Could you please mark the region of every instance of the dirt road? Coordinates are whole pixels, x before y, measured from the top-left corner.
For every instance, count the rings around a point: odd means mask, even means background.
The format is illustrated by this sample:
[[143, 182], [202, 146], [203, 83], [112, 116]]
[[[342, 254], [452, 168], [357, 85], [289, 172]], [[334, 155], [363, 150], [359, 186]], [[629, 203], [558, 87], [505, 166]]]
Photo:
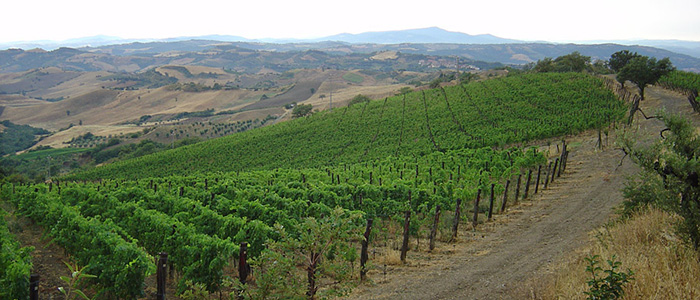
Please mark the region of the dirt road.
[[[544, 191], [510, 210], [506, 215], [496, 215], [496, 221], [462, 233], [462, 242], [453, 247], [445, 244], [438, 254], [414, 253], [408, 265], [390, 269], [385, 276], [378, 271], [371, 275], [375, 283], [358, 287], [348, 299], [513, 299], [513, 291], [526, 281], [547, 272], [551, 263], [563, 258], [565, 254], [574, 250], [588, 240], [588, 232], [603, 225], [613, 214], [613, 208], [622, 202], [621, 190], [626, 176], [637, 172], [638, 168], [627, 158], [619, 165], [624, 153], [620, 150], [614, 149], [612, 136], [608, 146], [602, 151], [596, 149], [597, 134], [588, 133], [569, 139], [571, 150], [566, 172]], [[690, 105], [683, 96], [657, 88], [647, 88], [647, 99], [639, 105], [648, 115], [663, 107], [668, 111], [691, 115]], [[663, 125], [659, 120], [645, 120], [639, 116], [632, 128], [645, 132], [645, 136], [656, 138]], [[694, 121], [698, 124], [699, 117], [694, 115]]]

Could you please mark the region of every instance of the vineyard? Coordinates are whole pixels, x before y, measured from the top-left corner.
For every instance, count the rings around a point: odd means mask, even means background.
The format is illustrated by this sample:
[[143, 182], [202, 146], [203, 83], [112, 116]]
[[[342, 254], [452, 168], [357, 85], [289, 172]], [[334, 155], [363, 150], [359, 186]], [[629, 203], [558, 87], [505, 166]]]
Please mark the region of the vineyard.
[[287, 122], [137, 159], [113, 164], [69, 177], [70, 179], [139, 178], [212, 172], [221, 172], [284, 168], [324, 167], [329, 165], [348, 164], [380, 160], [387, 156], [422, 156], [435, 151], [440, 152], [465, 148], [495, 147], [500, 148], [539, 139], [578, 133], [591, 128], [602, 128], [622, 117], [624, 113], [623, 104], [605, 87], [601, 79], [581, 73], [550, 73], [508, 77], [437, 89], [414, 92], [319, 113]]
[[700, 88], [700, 75], [696, 73], [678, 71], [674, 71], [662, 77], [659, 81], [659, 85], [667, 89], [681, 93], [685, 95], [694, 111], [700, 113], [700, 104], [697, 99]]
[[[3, 185], [0, 196], [17, 208], [17, 213], [35, 221], [91, 274], [97, 275], [95, 282], [108, 296], [129, 299], [143, 296], [146, 278], [154, 273], [157, 254], [167, 251], [169, 268], [177, 274], [175, 282], [179, 294], [195, 284], [211, 292], [270, 288], [264, 276], [286, 264], [289, 278], [308, 272], [308, 288], [301, 295], [313, 296], [318, 290], [317, 279], [337, 284], [354, 276], [346, 271], [355, 269], [362, 228], [366, 223], [369, 243], [403, 239], [401, 260], [405, 259], [408, 238], [423, 239], [429, 244], [454, 241], [459, 225], [476, 227], [542, 188], [564, 171], [568, 154], [565, 143], [557, 153], [524, 145], [530, 141], [604, 128], [624, 117], [625, 107], [595, 76], [569, 73], [563, 74], [530, 74], [410, 93], [325, 112], [279, 124], [110, 165], [38, 185]], [[234, 270], [244, 242], [248, 254], [259, 268], [255, 284], [231, 287], [230, 278], [238, 277]], [[327, 237], [328, 232], [343, 228], [342, 239]], [[366, 253], [362, 253], [360, 272], [365, 272]], [[21, 256], [29, 250], [15, 250], [8, 254]], [[18, 270], [28, 278], [29, 268], [19, 266]], [[298, 256], [309, 260], [288, 261]]]

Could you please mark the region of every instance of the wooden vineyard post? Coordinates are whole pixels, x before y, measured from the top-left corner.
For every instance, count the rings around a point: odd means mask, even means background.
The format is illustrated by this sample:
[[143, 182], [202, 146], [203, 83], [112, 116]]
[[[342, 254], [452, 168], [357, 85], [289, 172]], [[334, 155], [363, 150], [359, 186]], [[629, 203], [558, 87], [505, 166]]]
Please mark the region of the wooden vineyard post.
[[179, 197], [182, 197], [184, 193], [184, 187], [180, 187], [179, 190]]
[[549, 176], [551, 173], [552, 162], [550, 161], [546, 170], [545, 177], [544, 186], [545, 190], [548, 186], [549, 178]]
[[400, 259], [402, 263], [406, 263], [406, 256], [408, 249], [409, 236], [410, 214], [410, 210], [406, 210], [405, 213], [404, 227], [403, 236], [403, 241], [402, 243]]
[[40, 276], [37, 274], [31, 274], [30, 276], [29, 285], [30, 291], [30, 295], [29, 299], [32, 300], [39, 300], [39, 284]]
[[539, 165], [538, 168], [536, 180], [535, 187], [535, 189], [534, 193], [537, 194], [538, 192], [540, 181], [540, 177], [541, 173], [542, 165]]
[[159, 252], [159, 258], [157, 266], [157, 289], [156, 300], [165, 300], [166, 290], [167, 266], [167, 260], [168, 254], [165, 252]]
[[436, 205], [435, 212], [434, 221], [430, 232], [429, 243], [429, 250], [432, 251], [435, 247], [435, 238], [437, 230], [437, 227], [439, 223], [440, 213], [440, 209], [441, 209], [440, 205]]
[[239, 278], [239, 282], [242, 284], [246, 284], [250, 271], [250, 267], [247, 262], [247, 242], [243, 242], [240, 244], [239, 251], [239, 261], [238, 268]]
[[367, 269], [366, 268], [366, 263], [368, 259], [368, 247], [371, 230], [373, 219], [368, 219], [366, 229], [364, 235], [364, 239], [362, 242], [361, 254], [360, 263], [360, 278], [363, 282], [366, 278]]
[[494, 191], [495, 185], [493, 182], [491, 185], [490, 196], [488, 213], [487, 220], [490, 221], [491, 221], [492, 217], [494, 202]]
[[478, 211], [481, 194], [481, 189], [479, 188], [477, 192], [477, 194], [476, 198], [474, 202], [473, 212], [473, 216], [472, 221], [473, 229], [476, 229], [476, 227], [478, 223]]
[[514, 203], [517, 203], [518, 201], [519, 196], [520, 192], [521, 180], [522, 174], [518, 175], [518, 176], [516, 188], [514, 200]]
[[552, 170], [551, 178], [550, 183], [553, 183], [557, 172], [556, 172], [559, 162], [559, 158], [556, 158], [554, 164], [554, 166]]
[[529, 169], [526, 181], [525, 189], [523, 199], [527, 199], [528, 198], [529, 190], [530, 182], [531, 184], [532, 169]]
[[565, 148], [561, 155], [559, 159], [559, 166], [557, 170], [557, 177], [560, 177], [561, 175], [562, 170], [563, 166], [564, 157], [565, 153]]
[[452, 229], [452, 236], [450, 242], [455, 242], [456, 240], [458, 229], [459, 222], [460, 218], [460, 211], [461, 201], [462, 201], [459, 197], [456, 202], [456, 206], [454, 219]]
[[369, 184], [372, 185], [373, 183], [373, 172], [370, 171], [369, 174]]
[[565, 161], [568, 156], [569, 151], [568, 151], [566, 142], [564, 140], [563, 142], [563, 150], [560, 161], [560, 172], [564, 172], [565, 170]]
[[507, 202], [508, 189], [510, 184], [510, 180], [508, 179], [506, 182], [503, 198], [501, 205], [500, 212], [502, 213], [505, 211]]

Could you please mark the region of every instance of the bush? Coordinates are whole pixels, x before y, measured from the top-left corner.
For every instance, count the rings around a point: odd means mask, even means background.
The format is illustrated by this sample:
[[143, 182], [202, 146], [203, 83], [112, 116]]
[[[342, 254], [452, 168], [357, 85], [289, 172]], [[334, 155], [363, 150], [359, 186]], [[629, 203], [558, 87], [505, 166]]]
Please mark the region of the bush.
[[664, 138], [650, 147], [641, 147], [636, 144], [634, 137], [623, 137], [622, 141], [624, 149], [643, 170], [641, 185], [634, 182], [628, 184], [624, 191], [626, 200], [624, 205], [628, 212], [645, 205], [650, 205], [678, 213], [683, 219], [679, 225], [679, 232], [687, 238], [697, 251], [700, 247], [700, 182], [699, 178], [700, 168], [698, 161], [700, 154], [700, 135], [696, 132], [696, 128], [687, 120], [677, 116], [663, 114], [657, 117], [664, 122], [666, 127], [661, 133]]
[[606, 260], [610, 268], [602, 272], [608, 275], [601, 278], [598, 273], [603, 269], [598, 265], [600, 257], [599, 255], [593, 255], [584, 259], [590, 264], [586, 268], [586, 272], [590, 272], [592, 277], [587, 283], [590, 288], [589, 291], [584, 292], [590, 300], [607, 299], [620, 299], [624, 294], [623, 286], [628, 282], [635, 279], [633, 277], [634, 273], [630, 270], [626, 273], [617, 271], [622, 262], [617, 261], [615, 255], [613, 255], [611, 260]]
[[302, 104], [295, 106], [292, 112], [292, 117], [295, 118], [306, 116], [310, 114], [313, 108], [314, 107], [310, 104]]
[[350, 107], [354, 105], [354, 104], [365, 103], [371, 101], [371, 99], [365, 95], [359, 94], [354, 97], [351, 100], [348, 104], [347, 106]]

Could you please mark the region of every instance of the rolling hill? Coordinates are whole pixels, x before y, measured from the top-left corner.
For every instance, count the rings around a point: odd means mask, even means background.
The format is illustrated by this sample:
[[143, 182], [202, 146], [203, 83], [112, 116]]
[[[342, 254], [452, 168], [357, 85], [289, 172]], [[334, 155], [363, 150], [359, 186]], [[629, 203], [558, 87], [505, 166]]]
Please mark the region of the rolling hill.
[[84, 178], [122, 177], [129, 178], [222, 171], [313, 167], [380, 160], [388, 156], [422, 156], [435, 151], [440, 152], [454, 149], [488, 147], [499, 147], [531, 140], [576, 133], [588, 129], [602, 126], [624, 115], [624, 105], [604, 87], [601, 80], [593, 76], [580, 74], [534, 74], [522, 76], [516, 76], [412, 93], [354, 105], [275, 125], [128, 161], [120, 162], [95, 169], [78, 176]]

